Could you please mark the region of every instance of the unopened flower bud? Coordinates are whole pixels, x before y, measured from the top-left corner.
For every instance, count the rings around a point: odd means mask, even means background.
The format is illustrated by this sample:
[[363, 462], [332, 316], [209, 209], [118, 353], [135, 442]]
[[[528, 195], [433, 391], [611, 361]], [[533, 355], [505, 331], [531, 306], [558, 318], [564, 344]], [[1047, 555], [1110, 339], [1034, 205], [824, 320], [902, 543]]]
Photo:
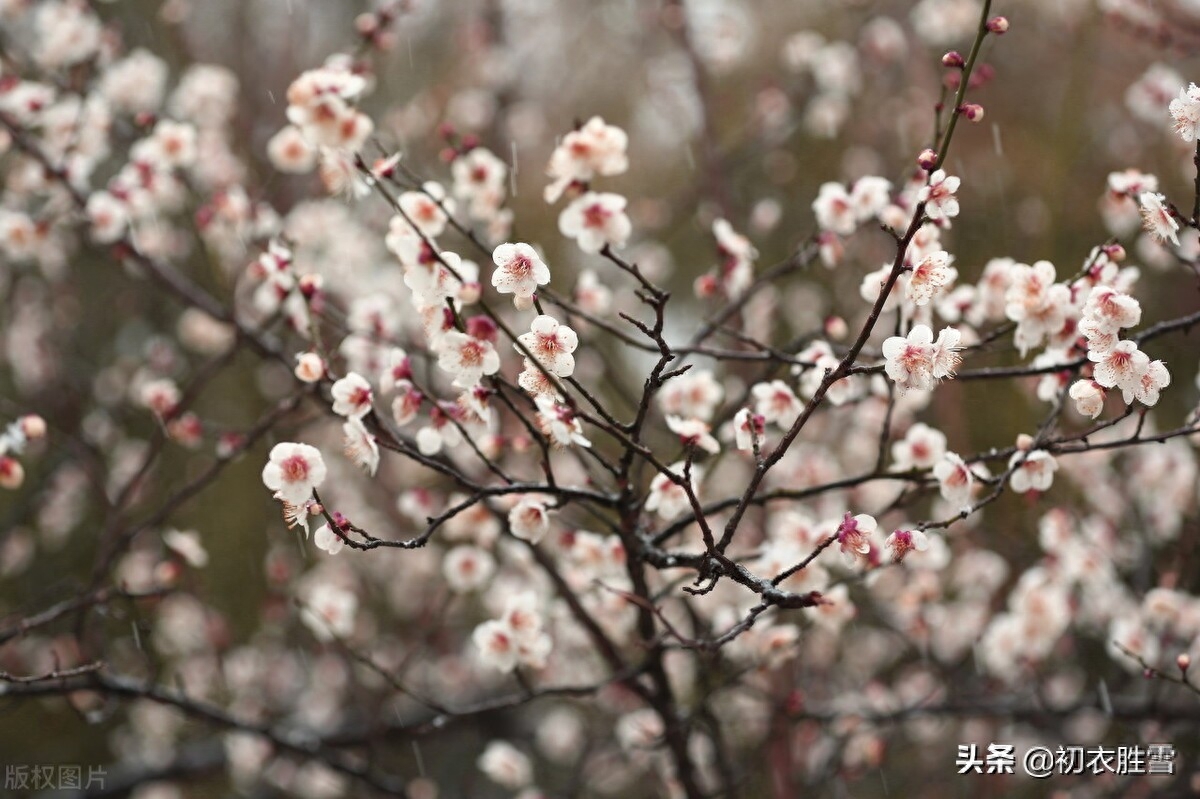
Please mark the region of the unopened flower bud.
[[0, 456], [0, 488], [14, 490], [20, 487], [24, 480], [25, 475], [24, 470], [20, 462], [13, 458], [6, 456]]
[[932, 171], [937, 168], [938, 156], [934, 150], [927, 148], [918, 155], [917, 162], [920, 167], [927, 171]]
[[472, 305], [480, 300], [482, 289], [481, 284], [477, 281], [462, 283], [458, 296], [459, 301], [464, 305]]
[[323, 280], [321, 276], [316, 274], [306, 274], [299, 279], [298, 286], [302, 294], [306, 299], [311, 300], [321, 289], [323, 285]]
[[1127, 255], [1125, 248], [1120, 243], [1115, 243], [1104, 246], [1103, 250], [1110, 260], [1117, 263], [1124, 261]]
[[1031, 449], [1034, 443], [1033, 437], [1025, 433], [1018, 435], [1016, 442], [1016, 449], [1023, 451], [1027, 451]]
[[997, 16], [988, 20], [986, 24], [987, 30], [994, 34], [1000, 35], [1006, 33], [1009, 28], [1009, 22], [1007, 18], [1003, 16]]
[[1176, 664], [1180, 671], [1186, 673], [1190, 665], [1190, 656], [1186, 653], [1181, 653], [1176, 660]]
[[489, 317], [480, 315], [469, 318], [466, 323], [466, 330], [468, 334], [474, 338], [491, 342], [495, 342], [498, 337], [498, 328], [495, 322]]
[[965, 61], [962, 56], [958, 51], [949, 51], [943, 55], [941, 62], [945, 67], [962, 69], [965, 65]]
[[824, 329], [827, 336], [834, 340], [843, 340], [848, 333], [848, 325], [842, 317], [834, 315], [827, 318], [824, 323]]
[[46, 434], [47, 428], [45, 420], [41, 416], [34, 414], [30, 414], [21, 417], [19, 421], [21, 430], [27, 440], [35, 440], [43, 438]]
[[969, 121], [974, 122], [978, 122], [982, 120], [984, 116], [984, 110], [981, 105], [972, 103], [962, 104], [958, 111]]
[[694, 292], [697, 298], [703, 299], [710, 298], [716, 295], [719, 287], [719, 283], [715, 275], [707, 274], [697, 278], [694, 283]]
[[323, 360], [316, 352], [305, 352], [296, 356], [297, 364], [293, 372], [297, 379], [306, 383], [316, 383], [325, 376], [325, 365]]

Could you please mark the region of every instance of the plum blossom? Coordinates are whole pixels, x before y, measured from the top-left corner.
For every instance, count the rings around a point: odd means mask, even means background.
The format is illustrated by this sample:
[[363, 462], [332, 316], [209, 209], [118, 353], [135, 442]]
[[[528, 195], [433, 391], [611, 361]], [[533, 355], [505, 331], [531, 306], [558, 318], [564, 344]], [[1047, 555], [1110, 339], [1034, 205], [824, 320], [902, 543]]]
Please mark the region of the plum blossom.
[[289, 87], [287, 94], [288, 105], [287, 114], [288, 120], [299, 129], [307, 140], [317, 146], [353, 152], [359, 150], [375, 128], [369, 117], [358, 112], [351, 104], [364, 92], [367, 84], [363, 78], [344, 69], [324, 67], [302, 73]]
[[1085, 379], [1077, 381], [1070, 386], [1068, 393], [1075, 405], [1076, 411], [1082, 415], [1094, 419], [1102, 412], [1105, 400], [1105, 393], [1104, 388], [1094, 381]]
[[[687, 490], [662, 472], [656, 474], [651, 482], [649, 491], [645, 503], [645, 509], [649, 512], [657, 512], [661, 519], [672, 519], [690, 508], [690, 502]], [[693, 465], [690, 469], [690, 486], [693, 493], [697, 493], [698, 487], [704, 472], [698, 467]], [[676, 475], [684, 475], [685, 463], [681, 461], [669, 466], [669, 471]]]
[[919, 530], [896, 530], [885, 540], [885, 546], [895, 563], [901, 563], [910, 551], [925, 552], [929, 547], [929, 542], [925, 533]]
[[438, 362], [440, 368], [454, 376], [453, 384], [460, 388], [470, 388], [478, 384], [483, 377], [495, 374], [500, 368], [500, 359], [491, 342], [455, 330], [445, 332], [442, 338]]
[[585, 183], [596, 176], [611, 176], [620, 174], [628, 170], [628, 158], [626, 153], [628, 138], [624, 131], [618, 127], [606, 124], [602, 118], [597, 116], [592, 118], [579, 129], [566, 134], [551, 156], [546, 173], [553, 181], [545, 190], [545, 200], [549, 203], [556, 202], [568, 185], [575, 183]]
[[735, 415], [733, 422], [735, 445], [739, 450], [752, 451], [757, 441], [760, 446], [765, 434], [765, 418], [761, 415], [748, 408], [743, 408]]
[[961, 334], [953, 328], [943, 328], [935, 344], [930, 327], [916, 324], [906, 337], [894, 336], [885, 340], [882, 346], [882, 352], [886, 360], [885, 371], [902, 391], [911, 389], [929, 390], [941, 379], [951, 376], [961, 359], [959, 355]]
[[1042, 492], [1049, 489], [1053, 481], [1054, 473], [1058, 469], [1058, 464], [1051, 454], [1042, 449], [1029, 452], [1019, 450], [1011, 456], [1008, 467], [1013, 470], [1008, 484], [1015, 493], [1025, 493], [1032, 490]]
[[680, 437], [685, 446], [694, 446], [716, 455], [720, 450], [720, 445], [710, 433], [710, 426], [701, 419], [685, 419], [677, 416], [669, 415], [666, 420], [669, 429]]
[[436, 238], [444, 231], [448, 218], [447, 212], [453, 212], [453, 201], [446, 198], [444, 189], [440, 184], [431, 181], [425, 183], [419, 191], [410, 191], [402, 193], [397, 200], [403, 219], [415, 227], [424, 238]]
[[1094, 362], [1093, 377], [1097, 384], [1105, 388], [1117, 387], [1125, 391], [1132, 391], [1136, 387], [1141, 376], [1149, 367], [1149, 357], [1139, 350], [1135, 341], [1122, 340], [1107, 352], [1089, 351], [1088, 358]]
[[497, 268], [492, 275], [491, 284], [502, 294], [513, 294], [518, 307], [528, 307], [537, 287], [550, 282], [550, 271], [537, 253], [530, 245], [522, 243], [504, 243], [494, 249], [493, 260]]
[[360, 417], [351, 416], [343, 425], [345, 455], [354, 463], [364, 469], [369, 476], [374, 476], [378, 468], [380, 457], [379, 448], [375, 436], [367, 430]]
[[[558, 377], [568, 377], [573, 374], [575, 365], [574, 352], [578, 345], [578, 337], [574, 330], [560, 323], [549, 315], [539, 315], [532, 320], [529, 333], [519, 335], [518, 340], [543, 368]], [[518, 352], [523, 351], [514, 345]]]
[[852, 197], [840, 183], [826, 182], [819, 188], [817, 197], [812, 204], [819, 228], [842, 236], [848, 236], [854, 233], [858, 222]]
[[361, 418], [372, 410], [373, 393], [370, 385], [367, 380], [357, 373], [351, 372], [334, 383], [331, 388], [331, 394], [333, 401], [333, 412], [347, 418]]
[[1172, 100], [1169, 105], [1169, 112], [1172, 118], [1174, 131], [1186, 142], [1192, 142], [1200, 138], [1200, 88], [1195, 83], [1191, 83], [1186, 89], [1181, 89], [1178, 97]]
[[553, 645], [551, 638], [543, 630], [543, 619], [537, 608], [537, 596], [531, 592], [524, 592], [510, 598], [500, 618], [485, 622], [475, 629], [472, 637], [483, 663], [502, 672], [511, 672], [518, 664], [542, 669]]
[[1157, 404], [1161, 390], [1170, 384], [1171, 379], [1170, 374], [1161, 360], [1155, 360], [1147, 364], [1145, 369], [1141, 370], [1131, 388], [1122, 388], [1125, 404], [1131, 404], [1135, 399], [1142, 404], [1149, 407]]
[[970, 468], [958, 454], [947, 451], [933, 467], [933, 476], [938, 481], [940, 494], [946, 502], [957, 508], [965, 508], [969, 506], [971, 494], [974, 483], [974, 476]]
[[838, 545], [844, 560], [848, 566], [854, 566], [862, 556], [866, 555], [871, 551], [870, 535], [877, 529], [877, 522], [872, 516], [865, 514], [854, 515], [846, 512], [835, 534]]
[[304, 599], [300, 616], [302, 621], [320, 641], [329, 641], [335, 638], [345, 638], [353, 632], [355, 618], [358, 606], [358, 599], [353, 593], [333, 585], [321, 582], [311, 589]]
[[515, 790], [526, 787], [532, 782], [532, 765], [528, 757], [507, 742], [497, 740], [490, 742], [477, 761], [478, 768], [492, 781], [505, 788]]
[[953, 281], [957, 275], [957, 271], [950, 265], [952, 258], [946, 251], [937, 251], [927, 256], [914, 266], [910, 274], [905, 290], [906, 299], [918, 306], [925, 306], [939, 292]]
[[1165, 244], [1169, 239], [1174, 245], [1179, 246], [1178, 234], [1179, 224], [1165, 204], [1163, 195], [1151, 192], [1143, 192], [1138, 198], [1144, 225], [1146, 230], [1161, 243]]
[[939, 169], [931, 174], [927, 185], [922, 188], [918, 196], [918, 201], [925, 203], [925, 213], [930, 218], [936, 220], [953, 218], [959, 214], [959, 203], [955, 195], [960, 186], [960, 178], [953, 176], [948, 176], [944, 170]]
[[909, 428], [904, 439], [893, 444], [892, 455], [895, 469], [902, 471], [913, 469], [929, 469], [942, 458], [946, 451], [946, 436], [939, 431], [923, 423], [916, 423]]
[[511, 532], [518, 538], [537, 544], [550, 531], [550, 519], [546, 498], [538, 496], [525, 496], [508, 512], [508, 520]]
[[779, 379], [767, 383], [758, 383], [751, 388], [751, 394], [755, 401], [754, 409], [756, 414], [762, 417], [764, 424], [775, 424], [785, 429], [790, 427], [803, 409], [803, 404], [788, 385]]
[[330, 555], [337, 555], [345, 546], [344, 540], [331, 529], [330, 525], [326, 524], [318, 528], [313, 534], [313, 541], [315, 546]]
[[619, 194], [588, 192], [573, 200], [561, 213], [558, 222], [560, 232], [566, 237], [575, 239], [583, 252], [591, 254], [600, 252], [605, 246], [624, 247], [632, 231], [632, 225], [625, 211], [626, 199]]
[[325, 479], [326, 467], [319, 451], [315, 448], [306, 444], [285, 442], [276, 444], [269, 453], [269, 459], [261, 474], [265, 487], [275, 492], [276, 497], [291, 505], [303, 506]]
[[495, 571], [495, 561], [491, 554], [484, 550], [473, 546], [459, 546], [450, 550], [445, 556], [442, 562], [442, 572], [451, 590], [457, 593], [465, 593], [480, 589], [490, 581]]
[[581, 423], [575, 412], [569, 406], [561, 404], [551, 395], [542, 393], [535, 396], [535, 400], [538, 410], [538, 426], [554, 445], [563, 447], [574, 445], [590, 448], [591, 443], [583, 434]]

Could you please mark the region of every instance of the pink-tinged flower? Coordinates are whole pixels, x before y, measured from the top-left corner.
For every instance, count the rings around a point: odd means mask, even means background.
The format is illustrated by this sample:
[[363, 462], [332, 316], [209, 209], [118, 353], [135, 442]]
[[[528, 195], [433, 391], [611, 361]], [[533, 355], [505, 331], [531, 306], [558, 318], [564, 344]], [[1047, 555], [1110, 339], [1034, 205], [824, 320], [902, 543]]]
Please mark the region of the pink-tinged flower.
[[556, 384], [547, 373], [547, 370], [528, 358], [524, 358], [523, 363], [523, 370], [518, 376], [518, 385], [534, 398], [547, 397], [557, 401], [561, 399]]
[[21, 487], [24, 481], [25, 476], [25, 472], [21, 463], [14, 458], [7, 455], [0, 455], [0, 487], [9, 490], [15, 490]]
[[952, 258], [947, 252], [939, 250], [922, 259], [911, 271], [905, 291], [906, 299], [918, 306], [926, 305], [938, 293], [957, 278], [957, 270], [950, 266]]
[[149, 409], [160, 419], [168, 419], [176, 413], [181, 397], [181, 393], [174, 381], [166, 378], [149, 381], [143, 385], [140, 392], [140, 401], [143, 406]]
[[934, 466], [932, 475], [938, 480], [940, 493], [944, 500], [957, 508], [964, 508], [969, 507], [971, 494], [974, 483], [974, 476], [969, 467], [960, 456], [952, 452], [946, 452]]
[[507, 625], [499, 621], [494, 620], [478, 625], [472, 635], [473, 643], [479, 651], [481, 663], [506, 674], [516, 668], [519, 657], [519, 649], [515, 634]]
[[1144, 369], [1140, 371], [1131, 388], [1123, 388], [1123, 397], [1126, 404], [1131, 404], [1134, 399], [1146, 406], [1153, 406], [1158, 402], [1161, 390], [1170, 384], [1171, 379], [1170, 374], [1161, 360], [1156, 360], [1148, 363]]
[[906, 337], [895, 336], [887, 338], [881, 347], [885, 360], [885, 371], [902, 391], [911, 389], [922, 390], [931, 390], [938, 380], [952, 376], [961, 359], [959, 355], [961, 335], [955, 328], [945, 328], [941, 331], [935, 345], [932, 332], [928, 326], [916, 324]]
[[665, 413], [711, 420], [714, 412], [724, 396], [724, 390], [709, 370], [698, 371], [693, 370], [669, 382], [659, 394], [660, 407]]
[[[530, 758], [505, 741], [495, 740], [490, 742], [477, 761], [478, 768], [492, 781], [506, 789], [515, 791], [529, 786], [533, 780], [533, 769]], [[541, 795], [535, 789], [532, 794]]]
[[442, 572], [450, 589], [456, 593], [466, 593], [480, 589], [488, 583], [495, 571], [495, 560], [488, 552], [473, 546], [458, 546], [448, 552], [443, 560]]
[[388, 394], [398, 390], [406, 383], [411, 384], [412, 371], [410, 357], [403, 349], [394, 347], [388, 351], [380, 374], [379, 383], [382, 393]]
[[632, 225], [625, 212], [626, 200], [623, 196], [612, 193], [587, 192], [574, 200], [560, 214], [558, 222], [559, 230], [564, 236], [576, 239], [579, 247], [586, 253], [597, 253], [607, 245], [615, 247], [624, 247], [632, 231]]
[[302, 73], [289, 87], [287, 95], [289, 105], [287, 111], [288, 120], [299, 129], [307, 140], [317, 146], [350, 151], [358, 151], [374, 129], [370, 118], [358, 112], [351, 104], [366, 88], [366, 80], [348, 70], [324, 67]]
[[276, 133], [269, 141], [267, 147], [267, 155], [271, 163], [278, 171], [290, 174], [305, 174], [312, 171], [317, 166], [317, 149], [306, 140], [300, 129], [289, 124]]
[[870, 553], [871, 545], [869, 536], [877, 529], [877, 522], [872, 516], [865, 514], [851, 515], [848, 511], [844, 516], [836, 532], [837, 541], [844, 560], [850, 566], [855, 565], [859, 558]]
[[1108, 388], [1118, 387], [1124, 390], [1133, 390], [1143, 372], [1149, 367], [1149, 357], [1139, 350], [1136, 342], [1124, 340], [1117, 343], [1111, 350], [1101, 353], [1093, 351], [1088, 354], [1089, 359], [1096, 364], [1093, 370], [1093, 378], [1101, 387]]
[[352, 417], [343, 425], [344, 439], [344, 450], [347, 457], [357, 465], [364, 469], [370, 476], [374, 476], [378, 468], [380, 457], [379, 449], [375, 436], [368, 431], [359, 417]]
[[508, 519], [511, 532], [516, 537], [537, 544], [550, 530], [550, 517], [545, 498], [538, 496], [528, 496], [523, 498], [509, 511]]
[[552, 178], [552, 182], [544, 191], [545, 202], [553, 203], [561, 196], [566, 187], [573, 183], [585, 183], [597, 175], [606, 176], [621, 174], [628, 169], [628, 158], [626, 153], [628, 137], [622, 129], [605, 123], [599, 116], [592, 118], [580, 129], [566, 134], [551, 156], [546, 174]]
[[789, 428], [803, 409], [803, 405], [789, 386], [781, 380], [775, 380], [768, 383], [759, 383], [752, 387], [751, 394], [755, 400], [755, 412], [767, 424], [776, 424], [782, 428]]
[[[576, 332], [548, 315], [539, 315], [531, 321], [531, 332], [520, 335], [518, 339], [528, 352], [548, 371], [558, 377], [568, 377], [573, 374], [575, 363], [573, 353], [579, 344]], [[520, 353], [521, 348], [514, 346]]]
[[305, 598], [300, 618], [319, 640], [328, 641], [334, 638], [345, 638], [353, 632], [358, 600], [353, 593], [329, 584], [321, 583], [311, 590]]
[[922, 188], [918, 196], [918, 201], [926, 203], [925, 212], [928, 217], [935, 220], [952, 218], [958, 215], [960, 210], [958, 201], [955, 195], [960, 186], [960, 178], [956, 176], [947, 176], [944, 170], [940, 169], [931, 174], [929, 184]]
[[1173, 130], [1186, 142], [1192, 142], [1200, 138], [1200, 88], [1195, 83], [1191, 83], [1186, 89], [1181, 89], [1179, 96], [1171, 101], [1169, 105], [1169, 111], [1173, 121]]
[[504, 243], [494, 249], [493, 260], [497, 268], [492, 275], [492, 285], [502, 294], [512, 293], [515, 299], [531, 300], [539, 285], [550, 283], [550, 271], [537, 253], [530, 245], [522, 243]]
[[684, 419], [678, 416], [668, 415], [666, 421], [669, 429], [678, 435], [685, 446], [693, 446], [698, 447], [710, 453], [715, 454], [721, 450], [719, 444], [711, 434], [709, 424], [699, 419]]
[[878, 216], [884, 212], [891, 203], [891, 195], [892, 183], [885, 178], [873, 176], [864, 176], [855, 181], [850, 192], [850, 201], [856, 220], [860, 223]]
[[552, 395], [542, 393], [535, 396], [538, 413], [537, 419], [539, 428], [552, 444], [559, 447], [574, 445], [590, 448], [591, 442], [583, 435], [581, 423], [570, 406], [559, 404]]
[[330, 555], [336, 555], [345, 547], [345, 543], [343, 539], [334, 532], [328, 524], [324, 524], [314, 532], [313, 537], [314, 546]]
[[[671, 519], [679, 515], [691, 507], [688, 493], [682, 485], [677, 484], [666, 475], [660, 472], [655, 475], [651, 482], [645, 505], [647, 512], [657, 512], [662, 519]], [[691, 486], [693, 493], [697, 493], [697, 487], [703, 476], [703, 471], [694, 464], [691, 468]], [[683, 476], [685, 463], [677, 462], [668, 467], [672, 473]]]
[[1133, 297], [1110, 286], [1098, 285], [1090, 291], [1082, 313], [1087, 317], [1118, 329], [1136, 326], [1141, 321], [1141, 308], [1139, 302]]
[[424, 397], [409, 380], [402, 380], [395, 384], [396, 395], [392, 403], [393, 418], [397, 425], [401, 427], [406, 426], [415, 418], [419, 411]]
[[92, 194], [87, 200], [86, 213], [91, 226], [91, 235], [93, 240], [101, 244], [109, 244], [117, 241], [124, 236], [129, 224], [129, 213], [127, 205], [107, 192], [99, 191]]
[[819, 228], [843, 236], [848, 236], [854, 233], [857, 226], [857, 219], [854, 204], [851, 197], [840, 183], [828, 182], [820, 187], [812, 206]]
[[896, 530], [885, 540], [885, 547], [891, 555], [893, 562], [898, 563], [902, 562], [907, 554], [912, 551], [924, 552], [928, 549], [929, 543], [926, 534], [919, 530]]
[[756, 441], [761, 448], [765, 433], [765, 421], [764, 417], [748, 408], [743, 408], [734, 416], [733, 425], [736, 446], [739, 450], [752, 451]]
[[1102, 412], [1105, 400], [1105, 391], [1100, 385], [1091, 380], [1079, 380], [1071, 385], [1068, 392], [1075, 405], [1076, 411], [1082, 415], [1094, 419]]
[[294, 374], [297, 379], [306, 383], [314, 383], [320, 381], [326, 374], [324, 360], [316, 352], [305, 352], [296, 355], [297, 364], [294, 369]]
[[454, 386], [461, 388], [470, 388], [479, 383], [483, 376], [495, 374], [500, 368], [500, 358], [491, 343], [455, 330], [451, 330], [445, 333], [442, 339], [438, 362], [440, 368], [454, 376]]
[[359, 374], [352, 372], [334, 383], [331, 388], [331, 394], [333, 401], [333, 412], [347, 418], [360, 418], [372, 410], [373, 393], [369, 383]]
[[[1009, 485], [1014, 492], [1023, 493], [1033, 490], [1043, 492], [1049, 489], [1053, 481], [1054, 473], [1059, 466], [1051, 454], [1041, 449], [1027, 453], [1023, 451], [1015, 452], [1009, 462], [1010, 469], [1016, 466], [1009, 480]], [[1020, 460], [1020, 466], [1016, 465]]]
[[405, 192], [400, 195], [397, 202], [404, 218], [417, 228], [421, 235], [427, 238], [435, 238], [443, 232], [448, 220], [447, 209], [453, 210], [453, 202], [445, 198], [445, 191], [441, 185], [433, 181], [424, 183], [422, 190]]
[[269, 454], [269, 461], [263, 469], [262, 478], [266, 487], [276, 493], [276, 497], [291, 505], [302, 506], [311, 498], [314, 489], [320, 486], [326, 475], [326, 467], [319, 451], [310, 445], [287, 442], [276, 444]]
[[1089, 317], [1084, 317], [1078, 323], [1076, 327], [1077, 332], [1085, 337], [1089, 351], [1099, 354], [1106, 353], [1112, 350], [1119, 341], [1119, 329], [1105, 321]]
[[1162, 195], [1150, 192], [1143, 192], [1138, 198], [1145, 229], [1160, 242], [1165, 244], [1168, 239], [1175, 245], [1179, 245], [1177, 233], [1179, 225], [1164, 202]]
[[923, 423], [916, 423], [909, 428], [904, 439], [892, 445], [892, 455], [895, 469], [902, 471], [913, 469], [926, 469], [931, 467], [942, 458], [946, 450], [946, 436], [939, 431]]

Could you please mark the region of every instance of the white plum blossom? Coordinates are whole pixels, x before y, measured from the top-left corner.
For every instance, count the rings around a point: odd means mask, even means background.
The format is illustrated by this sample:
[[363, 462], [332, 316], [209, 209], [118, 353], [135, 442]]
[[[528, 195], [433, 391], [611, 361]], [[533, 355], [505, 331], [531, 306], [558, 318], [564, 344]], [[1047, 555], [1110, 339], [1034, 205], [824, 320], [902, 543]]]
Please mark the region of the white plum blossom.
[[857, 222], [862, 223], [879, 216], [890, 205], [892, 185], [886, 178], [872, 176], [864, 176], [853, 183], [850, 193], [850, 201]]
[[1148, 407], [1156, 405], [1159, 399], [1161, 390], [1169, 385], [1171, 380], [1170, 374], [1161, 360], [1155, 360], [1147, 364], [1145, 368], [1141, 370], [1131, 388], [1122, 388], [1124, 401], [1129, 405], [1135, 400]]
[[575, 445], [589, 448], [592, 444], [583, 434], [582, 425], [575, 412], [569, 406], [559, 403], [553, 396], [543, 393], [535, 395], [535, 400], [538, 410], [538, 425], [541, 430], [555, 446], [564, 447]]
[[1094, 419], [1103, 411], [1105, 396], [1104, 388], [1094, 381], [1085, 379], [1076, 381], [1070, 386], [1068, 393], [1075, 405], [1076, 411], [1080, 414]]
[[347, 457], [357, 465], [364, 469], [369, 476], [374, 476], [378, 468], [380, 459], [380, 452], [375, 436], [368, 431], [360, 417], [352, 416], [343, 424], [344, 444], [344, 450]]
[[720, 445], [710, 433], [710, 426], [701, 419], [684, 419], [678, 416], [668, 415], [666, 421], [669, 429], [679, 437], [685, 446], [694, 446], [716, 455], [720, 450]]
[[946, 452], [933, 468], [933, 475], [939, 484], [939, 490], [942, 498], [952, 506], [958, 508], [967, 508], [970, 504], [970, 498], [974, 483], [974, 476], [970, 468], [957, 453]]
[[909, 428], [903, 440], [896, 442], [892, 447], [892, 456], [895, 470], [906, 471], [912, 469], [928, 469], [941, 460], [946, 451], [946, 436], [941, 432], [923, 423], [916, 423]]
[[955, 195], [960, 186], [960, 178], [953, 176], [948, 176], [944, 170], [939, 169], [931, 174], [927, 185], [922, 188], [918, 196], [919, 202], [925, 203], [925, 212], [928, 217], [935, 220], [953, 218], [959, 214], [959, 203]]
[[478, 384], [483, 377], [496, 374], [500, 367], [500, 357], [490, 342], [453, 329], [445, 333], [442, 339], [438, 362], [440, 368], [454, 376], [453, 385], [462, 388], [470, 388]]
[[756, 441], [760, 447], [765, 435], [765, 421], [764, 417], [748, 408], [743, 408], [736, 413], [733, 422], [735, 445], [741, 451], [753, 451]]
[[345, 638], [353, 632], [359, 599], [351, 592], [327, 583], [320, 583], [311, 589], [304, 598], [300, 616], [302, 621], [320, 641], [329, 641], [335, 638]]
[[[660, 518], [667, 520], [675, 518], [690, 508], [690, 501], [687, 490], [665, 474], [659, 472], [653, 477], [645, 503], [645, 509], [649, 512], [657, 512]], [[703, 476], [703, 471], [693, 464], [690, 469], [690, 487], [693, 494], [698, 494], [698, 486]], [[682, 477], [685, 470], [685, 463], [681, 461], [668, 466], [671, 473]]]
[[1097, 384], [1105, 388], [1119, 388], [1125, 391], [1132, 391], [1149, 365], [1149, 357], [1139, 350], [1135, 341], [1121, 340], [1112, 349], [1105, 352], [1090, 351], [1088, 355], [1089, 359], [1094, 362], [1093, 377]]
[[522, 243], [504, 243], [494, 249], [493, 260], [497, 268], [492, 275], [491, 283], [501, 294], [514, 294], [514, 301], [530, 301], [539, 286], [550, 282], [550, 271], [539, 255], [530, 245]]
[[586, 253], [597, 253], [607, 246], [619, 248], [624, 247], [632, 231], [632, 225], [625, 212], [626, 200], [623, 196], [612, 193], [587, 192], [574, 200], [561, 212], [558, 222], [559, 231], [566, 237], [575, 239], [580, 249]]
[[351, 372], [334, 383], [331, 388], [334, 413], [349, 418], [361, 418], [372, 410], [373, 393], [370, 385], [367, 380], [357, 373]]
[[905, 298], [917, 306], [924, 306], [937, 294], [954, 281], [958, 273], [950, 264], [953, 258], [946, 251], [937, 251], [927, 256], [912, 268], [905, 290]]
[[884, 544], [894, 563], [901, 563], [908, 553], [913, 551], [924, 552], [929, 549], [929, 539], [922, 530], [902, 530], [898, 529], [889, 535]]
[[902, 391], [911, 389], [922, 390], [931, 390], [938, 380], [952, 376], [961, 359], [959, 355], [961, 334], [953, 328], [943, 328], [935, 344], [931, 329], [925, 325], [915, 325], [907, 337], [895, 336], [887, 338], [882, 345], [882, 352], [886, 360], [885, 371]]
[[812, 206], [818, 225], [821, 229], [843, 236], [848, 236], [854, 233], [858, 221], [851, 196], [841, 184], [833, 182], [826, 182], [820, 188]]
[[326, 475], [326, 467], [320, 453], [316, 448], [306, 444], [285, 442], [276, 444], [269, 453], [269, 459], [261, 474], [265, 487], [275, 492], [276, 497], [291, 505], [301, 506], [309, 500], [314, 490], [320, 486]]
[[540, 542], [550, 530], [550, 519], [546, 499], [539, 496], [528, 496], [523, 498], [509, 511], [508, 520], [511, 532], [518, 538], [534, 543]]
[[458, 546], [447, 552], [442, 562], [442, 572], [451, 590], [457, 593], [467, 593], [482, 588], [491, 580], [496, 568], [495, 560], [489, 552], [474, 546]]
[[1200, 138], [1200, 88], [1195, 83], [1191, 83], [1187, 88], [1180, 90], [1179, 96], [1171, 101], [1169, 105], [1169, 112], [1172, 119], [1175, 132], [1186, 142], [1193, 142]]
[[1149, 233], [1161, 243], [1165, 244], [1168, 240], [1173, 244], [1179, 247], [1178, 231], [1180, 226], [1169, 209], [1164, 203], [1163, 195], [1147, 191], [1138, 196], [1138, 200], [1145, 228]]
[[[574, 330], [547, 315], [539, 315], [532, 320], [529, 333], [519, 335], [518, 340], [543, 368], [558, 377], [568, 377], [573, 374], [575, 365], [574, 352], [578, 345], [578, 337]], [[523, 351], [514, 345], [518, 352]]]
[[487, 777], [500, 786], [512, 790], [517, 790], [528, 786], [532, 781], [532, 765], [528, 757], [507, 742], [497, 740], [490, 742], [477, 761], [478, 767]]
[[336, 555], [345, 547], [345, 543], [343, 539], [334, 532], [328, 524], [324, 524], [313, 533], [313, 542], [315, 546], [330, 555]]
[[579, 129], [566, 134], [551, 156], [546, 175], [552, 178], [552, 182], [545, 190], [545, 200], [549, 203], [556, 202], [566, 188], [573, 183], [585, 183], [597, 176], [615, 176], [628, 170], [628, 158], [626, 153], [628, 138], [622, 129], [605, 123], [599, 116], [592, 118]]
[[1025, 493], [1032, 490], [1042, 492], [1049, 489], [1053, 481], [1054, 473], [1058, 467], [1057, 462], [1050, 453], [1040, 449], [1030, 452], [1016, 451], [1009, 460], [1009, 468], [1013, 470], [1009, 482], [1010, 488], [1017, 493]]

